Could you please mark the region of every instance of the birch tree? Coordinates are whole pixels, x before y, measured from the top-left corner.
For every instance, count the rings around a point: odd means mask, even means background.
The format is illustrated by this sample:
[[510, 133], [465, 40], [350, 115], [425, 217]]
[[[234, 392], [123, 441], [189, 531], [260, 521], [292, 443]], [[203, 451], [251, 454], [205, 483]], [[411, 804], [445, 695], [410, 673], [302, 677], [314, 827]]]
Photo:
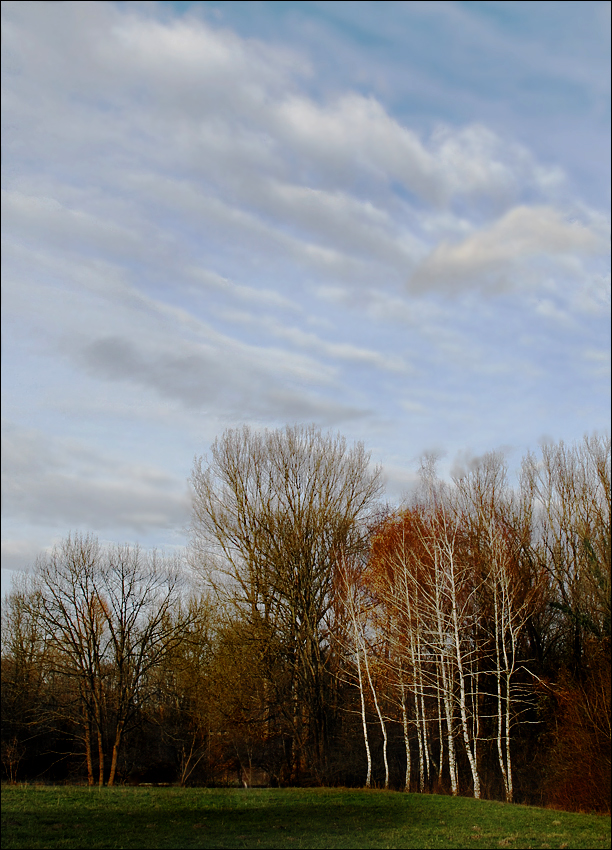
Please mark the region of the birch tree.
[[372, 761], [367, 722], [364, 678], [363, 671], [366, 661], [365, 655], [366, 651], [361, 613], [362, 607], [360, 596], [360, 584], [355, 567], [351, 568], [347, 558], [343, 555], [340, 559], [338, 570], [338, 583], [342, 615], [349, 624], [347, 639], [343, 642], [341, 649], [345, 657], [349, 662], [354, 659], [354, 666], [357, 671], [357, 677], [360, 701], [360, 712], [366, 757], [367, 767], [365, 787], [370, 788], [372, 776]]
[[480, 781], [477, 756], [478, 733], [477, 654], [470, 635], [473, 626], [471, 610], [474, 590], [469, 567], [461, 562], [457, 544], [459, 527], [458, 518], [451, 515], [444, 506], [436, 515], [432, 544], [436, 559], [440, 560], [444, 578], [442, 592], [450, 609], [450, 630], [458, 688], [460, 720], [463, 740], [472, 775], [474, 798], [480, 798]]

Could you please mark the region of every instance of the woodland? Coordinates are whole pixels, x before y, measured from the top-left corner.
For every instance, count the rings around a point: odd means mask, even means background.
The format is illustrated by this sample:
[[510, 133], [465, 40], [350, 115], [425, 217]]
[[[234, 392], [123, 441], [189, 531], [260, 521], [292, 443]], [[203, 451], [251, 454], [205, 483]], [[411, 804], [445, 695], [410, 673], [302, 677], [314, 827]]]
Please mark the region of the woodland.
[[190, 540], [183, 554], [169, 556], [128, 545], [103, 546], [92, 534], [73, 533], [38, 560], [2, 603], [2, 768], [5, 782], [65, 782], [95, 785], [140, 784], [370, 787], [463, 796], [595, 812], [610, 812], [611, 740], [610, 695], [611, 437], [594, 434], [575, 444], [547, 443], [523, 458], [519, 472], [510, 476], [502, 453], [487, 453], [447, 481], [438, 478], [435, 457], [422, 457], [418, 487], [400, 507], [383, 502], [382, 471], [373, 467], [363, 446], [311, 426], [295, 425], [276, 430], [228, 429], [194, 465], [191, 481], [193, 504]]

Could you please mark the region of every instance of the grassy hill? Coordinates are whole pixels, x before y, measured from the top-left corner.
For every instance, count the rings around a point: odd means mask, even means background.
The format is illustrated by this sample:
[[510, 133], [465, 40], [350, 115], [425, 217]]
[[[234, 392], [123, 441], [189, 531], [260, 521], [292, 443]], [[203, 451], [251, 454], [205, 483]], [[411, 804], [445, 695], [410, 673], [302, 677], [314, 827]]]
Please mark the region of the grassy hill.
[[98, 788], [34, 786], [4, 786], [2, 792], [2, 848], [129, 848], [381, 848], [610, 848], [610, 817], [579, 814], [463, 798], [403, 794], [392, 792], [337, 789], [262, 789]]

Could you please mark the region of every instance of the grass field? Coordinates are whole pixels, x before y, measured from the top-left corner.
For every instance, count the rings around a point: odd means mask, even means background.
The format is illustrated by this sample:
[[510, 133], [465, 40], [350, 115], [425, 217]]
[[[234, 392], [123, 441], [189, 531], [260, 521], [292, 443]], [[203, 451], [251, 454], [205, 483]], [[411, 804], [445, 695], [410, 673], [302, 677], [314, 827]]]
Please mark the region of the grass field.
[[2, 790], [2, 848], [135, 848], [401, 848], [610, 848], [610, 817], [576, 814], [462, 798], [403, 794], [391, 792], [335, 789], [256, 789], [98, 788], [33, 786], [4, 786]]

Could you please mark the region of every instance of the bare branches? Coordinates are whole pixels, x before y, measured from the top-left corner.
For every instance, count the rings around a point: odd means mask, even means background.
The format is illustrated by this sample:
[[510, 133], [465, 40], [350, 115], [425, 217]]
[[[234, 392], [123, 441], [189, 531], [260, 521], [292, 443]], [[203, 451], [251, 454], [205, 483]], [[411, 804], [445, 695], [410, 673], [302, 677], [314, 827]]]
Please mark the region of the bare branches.
[[154, 555], [145, 555], [137, 547], [119, 546], [103, 549], [94, 537], [75, 535], [67, 538], [36, 564], [34, 601], [49, 645], [53, 651], [53, 660], [56, 672], [75, 683], [79, 697], [76, 719], [82, 723], [90, 785], [93, 784], [92, 734], [97, 742], [98, 782], [101, 786], [106, 781], [107, 737], [110, 731], [111, 758], [107, 784], [114, 785], [119, 749], [123, 735], [146, 698], [146, 689], [150, 672], [181, 638], [187, 622], [174, 619], [174, 609], [179, 600], [180, 576], [176, 565]]
[[363, 546], [362, 522], [380, 489], [380, 471], [369, 469], [369, 458], [361, 444], [348, 448], [343, 437], [323, 434], [313, 426], [289, 426], [281, 430], [256, 432], [248, 428], [227, 431], [212, 447], [210, 461], [196, 460], [192, 477], [194, 500], [192, 529], [196, 563], [221, 600], [249, 624], [268, 668], [270, 689], [285, 681], [286, 693], [279, 706], [291, 737], [291, 773], [299, 773], [305, 742], [309, 741], [311, 765], [322, 764], [325, 758], [325, 689], [332, 685], [327, 663], [330, 653], [329, 625], [334, 602], [334, 572], [339, 552], [353, 553]]

